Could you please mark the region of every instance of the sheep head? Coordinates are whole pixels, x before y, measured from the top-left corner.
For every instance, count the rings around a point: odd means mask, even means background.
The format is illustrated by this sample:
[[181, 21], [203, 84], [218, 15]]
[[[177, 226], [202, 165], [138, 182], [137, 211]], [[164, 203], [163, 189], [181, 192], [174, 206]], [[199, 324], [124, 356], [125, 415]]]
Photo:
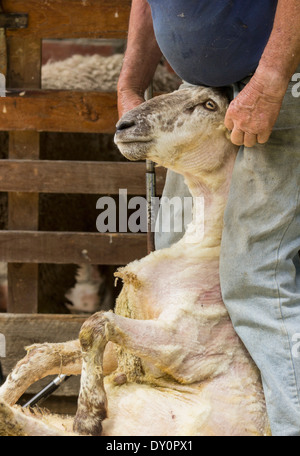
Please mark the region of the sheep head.
[[228, 97], [218, 89], [199, 86], [180, 90], [153, 98], [130, 111], [123, 116], [118, 123], [115, 138], [115, 142], [122, 154], [130, 160], [140, 160], [149, 159], [161, 165], [183, 174], [187, 173], [210, 172], [220, 167], [229, 151], [237, 151], [230, 141], [229, 136], [224, 124], [224, 120], [228, 104]]

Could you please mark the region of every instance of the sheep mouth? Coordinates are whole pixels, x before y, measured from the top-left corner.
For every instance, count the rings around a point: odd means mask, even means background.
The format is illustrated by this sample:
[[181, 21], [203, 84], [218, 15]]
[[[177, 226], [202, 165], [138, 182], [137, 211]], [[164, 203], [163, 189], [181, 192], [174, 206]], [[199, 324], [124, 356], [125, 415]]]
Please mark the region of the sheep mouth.
[[126, 136], [120, 132], [118, 132], [115, 134], [114, 141], [116, 145], [123, 144], [137, 144], [141, 143], [144, 144], [153, 142], [153, 139], [148, 137], [140, 137], [134, 136], [136, 137], [130, 137]]
[[119, 144], [140, 144], [138, 143], [145, 144], [151, 143], [154, 141], [152, 140], [136, 140], [138, 139], [132, 140], [128, 139], [124, 140], [121, 140], [117, 139], [116, 143]]

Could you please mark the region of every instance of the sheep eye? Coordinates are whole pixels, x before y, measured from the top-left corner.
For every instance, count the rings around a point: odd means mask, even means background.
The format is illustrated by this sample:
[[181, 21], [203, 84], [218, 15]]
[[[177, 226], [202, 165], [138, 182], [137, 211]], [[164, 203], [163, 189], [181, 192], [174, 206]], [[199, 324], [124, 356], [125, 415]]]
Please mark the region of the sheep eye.
[[211, 100], [209, 100], [205, 102], [203, 106], [205, 106], [203, 107], [209, 110], [214, 111], [217, 109], [217, 106], [215, 102]]

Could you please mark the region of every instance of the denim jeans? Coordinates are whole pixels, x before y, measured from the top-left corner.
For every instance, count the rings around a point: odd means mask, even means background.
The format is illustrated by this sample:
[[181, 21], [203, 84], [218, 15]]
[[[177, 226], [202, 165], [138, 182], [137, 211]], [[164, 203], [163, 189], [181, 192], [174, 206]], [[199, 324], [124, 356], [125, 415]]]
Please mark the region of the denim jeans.
[[[265, 144], [247, 148], [241, 147], [238, 153], [234, 169], [229, 196], [225, 212], [220, 261], [220, 276], [222, 295], [235, 329], [261, 372], [269, 419], [273, 436], [300, 436], [300, 264], [298, 252], [300, 248], [300, 98], [295, 97], [295, 82], [291, 82], [283, 102], [281, 111], [269, 141]], [[182, 191], [182, 176], [169, 172], [165, 192], [169, 195], [178, 194], [177, 188]], [[172, 233], [157, 233], [156, 238], [156, 248], [163, 248], [178, 240], [178, 234], [174, 237]], [[188, 191], [186, 187], [183, 192], [188, 196]]]
[[297, 344], [300, 339], [300, 267], [298, 251], [300, 247], [300, 100], [293, 96], [293, 87], [295, 83], [291, 83], [285, 97], [279, 117], [269, 141], [264, 145], [257, 145], [251, 148], [242, 147], [239, 151], [235, 165], [224, 220], [220, 264], [221, 289], [224, 301], [236, 330], [261, 372], [271, 429], [274, 436], [300, 436], [300, 352], [297, 348]]

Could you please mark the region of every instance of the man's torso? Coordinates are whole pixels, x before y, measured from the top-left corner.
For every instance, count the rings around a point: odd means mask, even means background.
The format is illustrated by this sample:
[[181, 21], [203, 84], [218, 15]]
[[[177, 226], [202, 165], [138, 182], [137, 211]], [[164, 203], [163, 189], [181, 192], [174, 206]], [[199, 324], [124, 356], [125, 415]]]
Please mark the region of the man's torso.
[[271, 33], [278, 0], [147, 0], [151, 7], [155, 32], [158, 43], [164, 55], [177, 74], [183, 79], [192, 84], [214, 86], [225, 86], [238, 81], [255, 71], [260, 58]]

